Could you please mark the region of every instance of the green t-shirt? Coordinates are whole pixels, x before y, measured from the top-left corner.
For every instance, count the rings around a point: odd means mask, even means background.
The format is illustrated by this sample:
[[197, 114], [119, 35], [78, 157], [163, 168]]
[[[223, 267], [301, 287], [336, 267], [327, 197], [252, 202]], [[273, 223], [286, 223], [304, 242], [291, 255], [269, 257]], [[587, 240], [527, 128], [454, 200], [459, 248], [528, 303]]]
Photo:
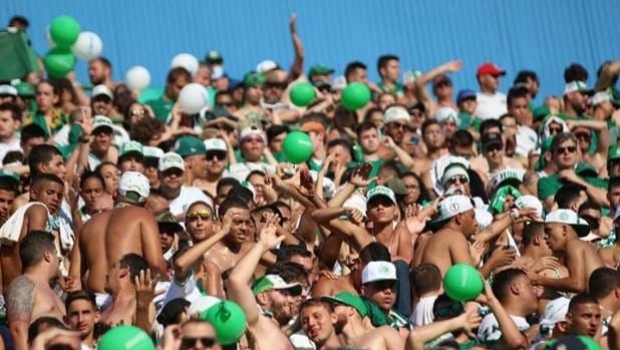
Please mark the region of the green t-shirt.
[[404, 85], [400, 84], [401, 83], [396, 82], [393, 88], [390, 89], [385, 86], [383, 82], [380, 82], [376, 85], [384, 92], [393, 93], [397, 95], [398, 96], [402, 96], [404, 93]]
[[466, 130], [473, 126], [472, 123], [474, 122], [475, 118], [469, 113], [462, 111], [458, 113], [459, 125], [459, 129], [462, 130]]
[[[595, 154], [598, 147], [598, 139], [599, 137], [598, 132], [593, 131], [590, 143], [590, 147], [588, 151], [591, 154]], [[587, 121], [593, 120], [593, 119], [587, 116], [577, 116], [576, 118], [561, 114], [558, 114], [558, 117], [565, 121], [570, 120], [589, 120]]]
[[[63, 113], [58, 110], [54, 110], [52, 119], [52, 123], [51, 128], [52, 134], [54, 134], [60, 130], [64, 125], [68, 123], [69, 119], [67, 115]], [[41, 127], [44, 131], [47, 139], [53, 135], [50, 135], [45, 117], [45, 115], [41, 113], [37, 110], [33, 115], [31, 122]]]
[[159, 97], [161, 98], [146, 102], [152, 109], [157, 119], [161, 121], [162, 123], [166, 123], [168, 117], [171, 111], [175, 101], [173, 101], [164, 96]]
[[[556, 173], [547, 177], [543, 178], [538, 181], [538, 198], [543, 201], [549, 197], [554, 196], [559, 189], [567, 182], [560, 179]], [[582, 178], [582, 179], [592, 185], [600, 188], [607, 189], [607, 183], [604, 179], [589, 177]]]

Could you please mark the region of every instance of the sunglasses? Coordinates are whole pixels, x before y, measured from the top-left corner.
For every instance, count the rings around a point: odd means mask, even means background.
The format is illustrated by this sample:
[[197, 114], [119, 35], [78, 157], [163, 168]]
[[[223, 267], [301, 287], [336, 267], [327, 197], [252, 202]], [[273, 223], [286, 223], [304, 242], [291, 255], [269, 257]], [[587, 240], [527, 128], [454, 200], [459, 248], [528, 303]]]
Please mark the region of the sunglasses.
[[453, 304], [440, 308], [435, 312], [436, 316], [436, 317], [445, 318], [454, 317], [462, 314], [464, 310], [463, 305], [460, 303], [453, 303]]
[[93, 102], [101, 102], [107, 104], [108, 104], [112, 103], [112, 99], [111, 99], [108, 97], [97, 97], [93, 99]]
[[199, 210], [201, 211], [196, 211], [190, 212], [186, 214], [186, 218], [190, 221], [193, 221], [197, 219], [197, 218], [201, 218], [203, 220], [207, 220], [211, 219], [213, 213], [209, 210]]
[[165, 177], [169, 177], [174, 175], [174, 176], [178, 177], [182, 177], [184, 172], [180, 169], [176, 168], [171, 168], [173, 169], [169, 169], [162, 172], [162, 175]]
[[554, 151], [559, 154], [575, 153], [577, 149], [577, 147], [575, 146], [569, 146], [565, 147], [559, 147]]
[[419, 117], [423, 116], [423, 113], [421, 111], [417, 110], [412, 110], [414, 111], [409, 111], [410, 116]]
[[226, 159], [226, 152], [224, 151], [207, 151], [206, 154], [206, 159], [209, 161], [211, 161], [217, 158], [217, 160], [222, 160]]
[[467, 184], [469, 180], [464, 176], [455, 176], [447, 180], [447, 184], [449, 185], [460, 184]]
[[396, 286], [396, 281], [390, 280], [386, 280], [388, 281], [380, 281], [368, 283], [371, 285], [375, 288], [379, 290], [386, 290], [388, 289], [395, 290]]
[[198, 342], [199, 342], [205, 347], [211, 347], [215, 345], [216, 344], [215, 339], [216, 338], [210, 337], [183, 337], [181, 341], [181, 348], [192, 348]]
[[553, 135], [558, 134], [562, 132], [562, 128], [549, 128], [549, 133]]
[[392, 125], [392, 127], [396, 129], [403, 129], [407, 128], [407, 125], [403, 123], [398, 123], [394, 122], [390, 124]]
[[486, 147], [485, 148], [485, 152], [488, 153], [495, 151], [501, 151], [503, 147], [502, 145], [498, 144], [492, 144], [494, 145], [490, 145]]
[[577, 139], [582, 139], [586, 141], [590, 141], [591, 137], [592, 136], [588, 133], [584, 132], [579, 132], [581, 133], [576, 133], [575, 135]]

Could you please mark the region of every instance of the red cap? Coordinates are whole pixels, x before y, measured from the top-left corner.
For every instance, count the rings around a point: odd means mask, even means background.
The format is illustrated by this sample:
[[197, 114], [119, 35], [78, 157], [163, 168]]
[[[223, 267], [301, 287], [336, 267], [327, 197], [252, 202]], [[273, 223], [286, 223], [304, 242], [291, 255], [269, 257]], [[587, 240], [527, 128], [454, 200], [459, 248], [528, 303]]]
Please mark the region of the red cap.
[[489, 62], [485, 63], [484, 63], [478, 68], [477, 72], [477, 76], [479, 76], [487, 74], [494, 76], [502, 76], [506, 74], [506, 71], [497, 66], [493, 63]]

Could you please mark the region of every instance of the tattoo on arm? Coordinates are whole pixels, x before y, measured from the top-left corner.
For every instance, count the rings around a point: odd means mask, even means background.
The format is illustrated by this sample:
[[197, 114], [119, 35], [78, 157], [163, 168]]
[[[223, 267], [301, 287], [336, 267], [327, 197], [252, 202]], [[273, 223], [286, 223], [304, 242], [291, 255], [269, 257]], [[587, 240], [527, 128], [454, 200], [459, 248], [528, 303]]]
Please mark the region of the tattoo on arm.
[[20, 276], [13, 281], [9, 286], [7, 306], [8, 316], [9, 320], [14, 321], [30, 321], [34, 306], [35, 292], [35, 286], [31, 279], [24, 276]]

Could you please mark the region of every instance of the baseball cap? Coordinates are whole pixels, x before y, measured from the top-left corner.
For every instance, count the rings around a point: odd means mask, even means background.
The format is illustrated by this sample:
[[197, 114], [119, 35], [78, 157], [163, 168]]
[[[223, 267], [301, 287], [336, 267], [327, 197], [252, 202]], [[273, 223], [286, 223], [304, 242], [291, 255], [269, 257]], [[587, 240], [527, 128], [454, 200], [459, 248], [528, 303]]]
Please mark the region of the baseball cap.
[[93, 98], [99, 96], [104, 95], [110, 98], [112, 100], [114, 96], [112, 91], [105, 85], [98, 85], [93, 88], [92, 92], [92, 96]]
[[437, 110], [435, 114], [435, 118], [439, 123], [443, 123], [452, 120], [456, 123], [457, 127], [460, 123], [460, 121], [458, 117], [458, 112], [452, 108], [450, 107], [442, 107]]
[[334, 73], [335, 69], [319, 64], [313, 66], [309, 69], [308, 76], [309, 77], [311, 77], [315, 75], [330, 75]]
[[118, 191], [122, 196], [126, 197], [129, 192], [136, 192], [139, 196], [138, 202], [142, 203], [146, 200], [149, 195], [150, 191], [150, 182], [146, 176], [139, 172], [132, 171], [128, 171], [123, 173], [119, 182], [119, 187]]
[[177, 168], [184, 172], [184, 161], [182, 157], [176, 153], [172, 152], [165, 153], [160, 159], [159, 162], [158, 170], [162, 172], [173, 168]]
[[365, 217], [367, 210], [367, 206], [366, 199], [360, 195], [352, 195], [344, 202], [342, 206], [344, 208], [351, 209], [355, 209], [359, 210]]
[[264, 60], [258, 64], [256, 68], [256, 72], [262, 74], [275, 70], [280, 68], [278, 64], [275, 61], [271, 60]]
[[20, 180], [21, 179], [19, 174], [9, 169], [2, 168], [1, 170], [0, 168], [0, 178], [5, 178], [13, 181], [19, 184]]
[[466, 178], [469, 182], [469, 174], [466, 169], [462, 164], [458, 163], [453, 163], [449, 165], [448, 165], [446, 169], [444, 171], [443, 175], [441, 179], [441, 183], [444, 184], [449, 180], [457, 176], [462, 176]]
[[362, 318], [366, 317], [368, 314], [368, 308], [360, 297], [349, 292], [342, 292], [332, 296], [325, 296], [321, 297], [321, 299], [337, 304], [351, 307], [355, 309]]
[[190, 306], [190, 302], [183, 298], [178, 298], [169, 301], [162, 309], [157, 317], [157, 322], [165, 327], [170, 324], [172, 324], [179, 314], [185, 311], [185, 309]]
[[557, 323], [566, 321], [566, 315], [568, 312], [568, 308], [571, 300], [565, 297], [560, 297], [550, 301], [546, 306], [540, 320], [540, 326], [544, 326], [548, 327], [553, 328]]
[[110, 118], [101, 115], [97, 115], [94, 119], [93, 125], [92, 132], [100, 128], [105, 128], [109, 129], [109, 133], [113, 133], [114, 131], [113, 125], [114, 125]]
[[165, 211], [156, 216], [156, 221], [157, 221], [160, 233], [166, 232], [167, 233], [175, 233], [183, 231], [183, 227], [179, 223], [175, 216], [169, 211]]
[[439, 215], [433, 222], [441, 222], [452, 218], [457, 215], [474, 209], [474, 208], [469, 197], [462, 195], [453, 195], [446, 198], [439, 203], [438, 211]]
[[157, 158], [157, 159], [161, 158], [164, 154], [163, 150], [157, 147], [147, 146], [143, 146], [143, 154], [145, 158]]
[[226, 152], [227, 151], [227, 147], [226, 142], [221, 139], [217, 138], [212, 138], [203, 141], [204, 146], [206, 152], [211, 151], [222, 151]]
[[476, 208], [475, 210], [474, 208], [475, 217], [476, 221], [478, 224], [479, 229], [483, 229], [490, 225], [493, 221], [493, 215], [486, 210]]
[[560, 337], [556, 340], [552, 340], [548, 342], [545, 349], [550, 350], [600, 350], [602, 349], [598, 343], [590, 337], [586, 336], [579, 336], [568, 335]]
[[515, 200], [514, 204], [518, 209], [526, 208], [530, 208], [535, 209], [538, 216], [542, 218], [543, 216], [543, 207], [541, 201], [537, 197], [530, 195], [523, 195]]
[[317, 121], [311, 120], [306, 122], [301, 125], [299, 130], [307, 133], [311, 132], [324, 133], [326, 132], [326, 129], [324, 125]]
[[381, 196], [387, 197], [395, 206], [397, 203], [394, 192], [389, 188], [384, 186], [376, 186], [368, 191], [366, 195], [366, 199], [367, 203], [371, 201], [374, 198]]
[[590, 96], [594, 95], [595, 91], [587, 86], [584, 82], [578, 81], [572, 81], [574, 82], [570, 82], [565, 85], [564, 95], [566, 95], [573, 92], [579, 92], [587, 95]]
[[271, 290], [290, 290], [293, 295], [301, 295], [302, 291], [302, 286], [298, 283], [289, 283], [285, 282], [283, 278], [278, 275], [271, 274], [262, 276], [253, 283], [252, 288], [254, 295]]
[[201, 313], [206, 310], [207, 310], [216, 304], [222, 301], [222, 300], [218, 298], [213, 296], [203, 295], [196, 299], [191, 302], [188, 309], [188, 315], [194, 315], [197, 313]]
[[205, 153], [205, 146], [202, 140], [194, 136], [182, 136], [176, 140], [174, 147], [174, 151], [182, 157], [184, 158]]
[[407, 188], [406, 187], [402, 179], [398, 178], [392, 178], [385, 183], [386, 187], [390, 189], [394, 194], [396, 196], [403, 196], [408, 194]]
[[18, 96], [18, 92], [16, 88], [10, 85], [0, 85], [0, 95], [7, 95], [14, 96], [14, 97]]
[[384, 261], [374, 261], [368, 263], [362, 272], [362, 284], [372, 283], [373, 282], [384, 281], [397, 280], [396, 269], [394, 264], [390, 262]]
[[547, 214], [545, 218], [545, 224], [550, 223], [554, 223], [565, 224], [571, 226], [576, 232], [579, 238], [585, 238], [590, 232], [590, 228], [587, 222], [579, 217], [578, 214], [571, 210], [567, 209], [559, 209], [554, 211]]
[[243, 129], [242, 129], [239, 136], [239, 140], [243, 140], [248, 137], [252, 135], [258, 135], [262, 137], [265, 141], [265, 137], [264, 133], [259, 127], [255, 126], [249, 126]]
[[243, 80], [243, 86], [246, 88], [257, 86], [262, 86], [265, 82], [265, 78], [263, 74], [252, 71], [247, 73], [243, 76], [242, 82]]
[[410, 119], [409, 114], [405, 108], [398, 106], [392, 106], [387, 109], [384, 114], [384, 124], [388, 124], [397, 121], [404, 121], [409, 124]]
[[616, 160], [620, 159], [620, 147], [616, 145], [612, 145], [611, 147], [610, 145], [608, 152], [608, 156], [607, 161]]
[[532, 112], [534, 120], [535, 121], [541, 121], [551, 114], [549, 107], [543, 105], [543, 106], [536, 107]]
[[331, 87], [333, 91], [343, 90], [347, 85], [347, 81], [345, 77], [343, 76], [337, 76], [339, 77], [335, 77], [332, 81], [332, 85]]
[[500, 76], [504, 76], [506, 73], [506, 71], [498, 66], [491, 62], [486, 62], [479, 66], [479, 67], [477, 71], [477, 76], [480, 76], [488, 74], [496, 77]]
[[476, 99], [477, 95], [476, 92], [470, 89], [462, 89], [458, 91], [457, 96], [457, 103], [459, 103], [466, 99], [468, 99], [472, 98]]
[[139, 157], [143, 159], [144, 158], [144, 154], [143, 145], [140, 143], [136, 141], [130, 141], [122, 144], [120, 148], [120, 152], [119, 157], [122, 157], [121, 158], [130, 154], [138, 155]]
[[220, 64], [222, 63], [224, 59], [220, 52], [214, 50], [210, 50], [205, 56], [205, 61], [209, 64]]
[[18, 96], [35, 96], [36, 92], [34, 86], [26, 82], [20, 82], [14, 85], [13, 85], [17, 91]]
[[490, 147], [496, 145], [501, 147], [503, 146], [503, 142], [500, 133], [488, 133], [481, 136], [481, 142], [483, 150], [485, 150]]
[[523, 181], [523, 177], [526, 171], [522, 169], [510, 169], [506, 169], [499, 172], [492, 177], [489, 182], [488, 187], [493, 190], [505, 185], [510, 185], [516, 188], [519, 188]]

